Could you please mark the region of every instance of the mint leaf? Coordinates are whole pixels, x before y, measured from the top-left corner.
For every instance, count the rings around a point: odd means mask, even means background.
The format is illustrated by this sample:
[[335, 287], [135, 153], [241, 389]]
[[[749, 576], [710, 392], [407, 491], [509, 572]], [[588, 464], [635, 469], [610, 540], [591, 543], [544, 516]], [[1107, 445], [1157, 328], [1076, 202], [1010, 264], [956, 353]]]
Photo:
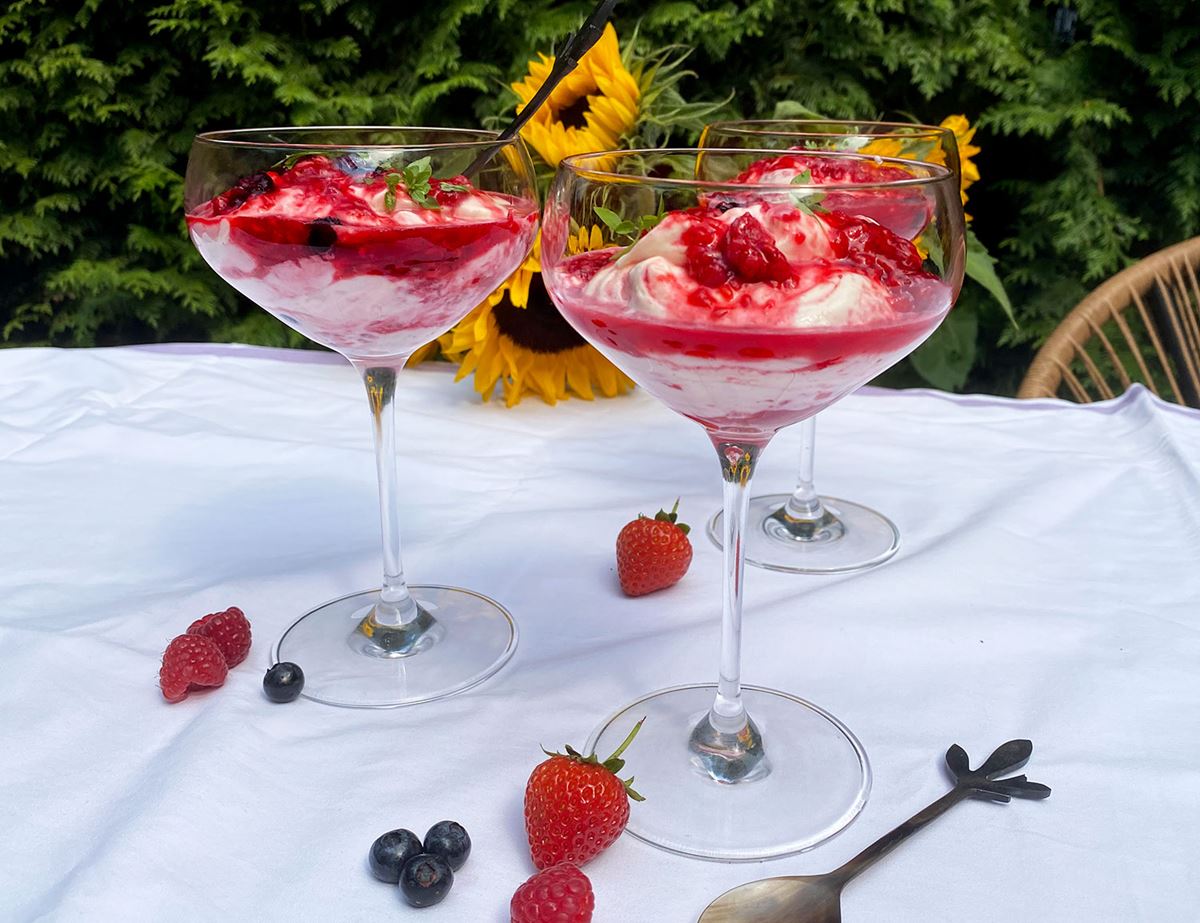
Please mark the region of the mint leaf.
[[384, 197], [384, 206], [389, 212], [394, 210], [397, 204], [396, 191], [403, 178], [400, 174], [390, 173], [383, 177], [387, 187]]
[[[440, 209], [440, 205], [432, 195], [430, 181], [432, 177], [431, 158], [427, 156], [410, 163], [403, 167], [400, 175], [410, 198], [419, 206], [426, 209], [435, 210]], [[389, 192], [391, 196], [391, 205], [385, 195], [385, 205], [390, 210], [395, 207], [394, 186], [389, 182]]]
[[612, 231], [617, 234], [629, 234], [630, 223], [623, 220], [618, 214], [611, 210], [602, 206], [595, 206], [594, 211], [597, 217]]
[[440, 189], [444, 191], [463, 193], [471, 191], [471, 187], [463, 184], [444, 182], [440, 184]]
[[[822, 192], [808, 192], [792, 194], [793, 203], [798, 208], [811, 216], [827, 211], [819, 205], [826, 196]], [[813, 180], [811, 169], [807, 169], [790, 180], [792, 185], [805, 185], [812, 184]]]
[[630, 237], [638, 237], [644, 232], [654, 227], [661, 221], [665, 214], [661, 209], [658, 214], [641, 216], [634, 220], [623, 219], [616, 212], [601, 206], [595, 206], [594, 210], [597, 216], [615, 235]]

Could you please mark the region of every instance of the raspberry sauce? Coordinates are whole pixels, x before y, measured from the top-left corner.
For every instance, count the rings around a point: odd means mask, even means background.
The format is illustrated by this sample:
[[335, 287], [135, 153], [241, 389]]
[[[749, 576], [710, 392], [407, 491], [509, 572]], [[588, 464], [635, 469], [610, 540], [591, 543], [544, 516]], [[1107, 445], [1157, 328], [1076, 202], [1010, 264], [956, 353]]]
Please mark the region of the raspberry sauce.
[[537, 208], [532, 201], [474, 189], [463, 177], [430, 181], [428, 194], [416, 201], [398, 181], [320, 156], [310, 156], [284, 171], [255, 174], [192, 210], [187, 217], [190, 236], [207, 262], [238, 291], [311, 339], [356, 359], [403, 358], [448, 329], [503, 282], [527, 255], [537, 228]]

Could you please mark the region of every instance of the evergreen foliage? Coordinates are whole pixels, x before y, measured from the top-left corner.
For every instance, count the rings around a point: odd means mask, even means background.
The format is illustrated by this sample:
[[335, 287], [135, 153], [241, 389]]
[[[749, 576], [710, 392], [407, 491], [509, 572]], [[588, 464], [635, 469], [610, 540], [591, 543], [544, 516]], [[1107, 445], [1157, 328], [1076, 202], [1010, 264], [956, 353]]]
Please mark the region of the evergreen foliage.
[[[296, 345], [300, 338], [240, 299], [205, 267], [186, 239], [181, 212], [182, 176], [192, 135], [202, 129], [273, 124], [476, 124], [512, 110], [506, 83], [524, 73], [526, 60], [580, 22], [591, 0], [441, 0], [395, 6], [372, 0], [298, 0], [286, 5], [253, 0], [11, 0], [0, 16], [0, 108], [7, 126], [0, 138], [0, 328], [5, 343], [79, 345], [178, 339], [226, 339]], [[1029, 359], [1030, 349], [1090, 287], [1141, 255], [1200, 232], [1200, 16], [1194, 0], [1077, 0], [1071, 7], [1024, 0], [624, 0], [618, 7], [618, 31], [651, 47], [680, 42], [697, 48], [686, 65], [698, 73], [679, 86], [688, 101], [730, 98], [730, 112], [787, 116], [813, 111], [832, 117], [908, 117], [935, 122], [959, 112], [978, 122], [982, 180], [970, 190], [975, 231], [996, 257], [1020, 324], [1014, 328], [988, 293], [969, 286], [954, 321], [896, 380], [1011, 391]]]

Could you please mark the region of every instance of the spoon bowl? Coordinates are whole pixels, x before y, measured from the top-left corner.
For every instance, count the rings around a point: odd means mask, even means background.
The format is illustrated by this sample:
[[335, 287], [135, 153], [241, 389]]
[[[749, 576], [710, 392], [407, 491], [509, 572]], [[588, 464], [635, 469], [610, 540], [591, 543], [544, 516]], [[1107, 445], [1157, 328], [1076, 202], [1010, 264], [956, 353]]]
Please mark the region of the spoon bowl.
[[752, 919], [755, 923], [841, 923], [840, 898], [843, 884], [832, 876], [790, 876], [757, 881], [734, 888], [713, 901], [699, 918], [699, 923], [746, 923]]

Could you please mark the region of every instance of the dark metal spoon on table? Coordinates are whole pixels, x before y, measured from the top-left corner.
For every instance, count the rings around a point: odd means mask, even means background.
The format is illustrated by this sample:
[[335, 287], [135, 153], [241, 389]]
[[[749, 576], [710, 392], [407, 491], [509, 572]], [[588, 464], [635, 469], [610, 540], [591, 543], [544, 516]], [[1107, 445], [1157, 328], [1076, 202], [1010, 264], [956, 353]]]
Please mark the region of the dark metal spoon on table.
[[978, 769], [970, 770], [968, 754], [958, 745], [951, 746], [946, 755], [946, 764], [956, 779], [955, 787], [945, 795], [876, 841], [836, 870], [822, 875], [781, 877], [756, 881], [734, 888], [712, 902], [700, 917], [698, 923], [841, 923], [840, 897], [846, 884], [904, 840], [967, 797], [980, 797], [999, 802], [1009, 802], [1012, 796], [1036, 799], [1049, 797], [1051, 790], [1044, 785], [1028, 781], [1024, 775], [1006, 779], [996, 778], [1024, 766], [1033, 751], [1029, 740], [1014, 740], [1001, 745]]

